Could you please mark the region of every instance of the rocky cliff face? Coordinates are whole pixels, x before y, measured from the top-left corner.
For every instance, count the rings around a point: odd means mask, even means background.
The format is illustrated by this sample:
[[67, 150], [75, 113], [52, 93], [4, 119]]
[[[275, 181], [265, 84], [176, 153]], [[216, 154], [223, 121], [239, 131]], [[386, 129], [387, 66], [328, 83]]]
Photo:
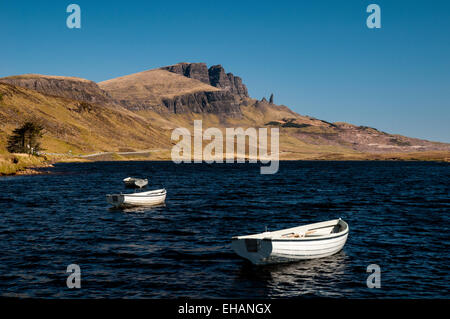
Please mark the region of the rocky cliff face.
[[198, 80], [211, 86], [208, 73], [208, 69], [205, 63], [180, 63], [170, 66], [162, 67], [161, 69], [169, 71], [173, 73], [179, 74], [190, 78]]
[[202, 81], [202, 82], [217, 88], [228, 91], [240, 98], [244, 98], [248, 97], [247, 87], [243, 83], [241, 78], [230, 73], [226, 73], [224, 69], [221, 65], [214, 65], [208, 69], [205, 63], [179, 63], [174, 65], [161, 68], [162, 69], [188, 77]]
[[199, 92], [163, 99], [163, 103], [169, 111], [175, 113], [186, 113], [190, 112], [199, 113], [211, 113], [221, 115], [225, 115], [233, 117], [241, 117], [241, 111], [239, 105], [235, 103], [234, 95], [227, 91], [215, 91], [213, 92]]
[[240, 97], [248, 97], [247, 87], [242, 83], [242, 78], [235, 76], [231, 73], [226, 73], [224, 69], [221, 65], [216, 65], [209, 68], [208, 72], [211, 85], [215, 87], [227, 90]]
[[13, 85], [30, 89], [49, 95], [57, 96], [100, 105], [116, 105], [116, 102], [110, 97], [108, 93], [101, 89], [95, 82], [79, 78], [71, 77], [48, 76], [31, 74], [27, 75], [8, 77], [0, 79], [0, 82], [7, 83]]

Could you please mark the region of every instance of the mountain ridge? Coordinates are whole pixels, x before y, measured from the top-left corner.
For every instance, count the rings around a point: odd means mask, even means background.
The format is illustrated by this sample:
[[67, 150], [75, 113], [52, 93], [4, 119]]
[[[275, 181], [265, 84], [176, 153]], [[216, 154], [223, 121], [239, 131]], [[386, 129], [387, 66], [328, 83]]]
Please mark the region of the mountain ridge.
[[114, 100], [94, 82], [86, 79], [75, 77], [59, 76], [35, 74], [26, 74], [22, 75], [19, 75], [0, 78], [0, 82], [14, 85], [34, 90], [44, 94], [68, 98], [90, 103], [110, 105], [113, 106], [117, 106]]
[[177, 127], [192, 128], [194, 119], [202, 119], [205, 127], [217, 127], [223, 131], [228, 127], [277, 127], [280, 131], [280, 159], [357, 159], [372, 158], [376, 159], [407, 158], [406, 154], [417, 154], [410, 158], [423, 158], [429, 152], [434, 152], [431, 158], [450, 159], [450, 144], [429, 141], [382, 132], [372, 128], [341, 122], [331, 123], [296, 113], [286, 106], [273, 104], [264, 99], [259, 100], [249, 97], [241, 78], [226, 72], [220, 64], [209, 68], [203, 63], [178, 63], [174, 65], [140, 72], [97, 83], [82, 78], [29, 74], [0, 78], [0, 153], [5, 144], [7, 135], [24, 120], [31, 117], [43, 122], [47, 132], [44, 138], [44, 146], [48, 152], [75, 152], [79, 153], [131, 151], [154, 149], [159, 154], [150, 158], [169, 159], [171, 146], [175, 143], [170, 139], [171, 131]]

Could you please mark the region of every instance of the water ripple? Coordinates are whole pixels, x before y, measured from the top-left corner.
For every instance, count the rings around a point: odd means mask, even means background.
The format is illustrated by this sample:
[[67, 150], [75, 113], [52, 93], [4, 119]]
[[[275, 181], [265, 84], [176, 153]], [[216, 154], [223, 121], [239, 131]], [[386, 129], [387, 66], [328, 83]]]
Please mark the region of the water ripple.
[[[243, 164], [229, 165], [176, 164], [165, 162], [134, 162], [126, 163], [95, 163], [57, 164], [50, 175], [0, 178], [0, 296], [66, 298], [168, 298], [173, 297], [214, 298], [352, 297], [359, 298], [449, 298], [449, 200], [450, 176], [449, 165], [444, 163], [348, 162], [282, 162], [277, 175], [260, 175], [258, 165]], [[284, 265], [255, 267], [237, 257], [230, 249], [231, 236], [278, 229], [339, 217], [344, 219], [350, 224], [350, 235], [343, 251], [327, 258]], [[110, 208], [104, 199], [107, 193], [125, 191], [121, 180], [127, 176], [148, 176], [152, 185], [164, 185], [168, 192], [166, 204], [160, 207], [119, 210]], [[66, 289], [66, 266], [73, 263], [79, 264], [82, 272], [82, 290]], [[380, 265], [382, 272], [382, 289], [368, 290], [366, 267], [374, 263]]]

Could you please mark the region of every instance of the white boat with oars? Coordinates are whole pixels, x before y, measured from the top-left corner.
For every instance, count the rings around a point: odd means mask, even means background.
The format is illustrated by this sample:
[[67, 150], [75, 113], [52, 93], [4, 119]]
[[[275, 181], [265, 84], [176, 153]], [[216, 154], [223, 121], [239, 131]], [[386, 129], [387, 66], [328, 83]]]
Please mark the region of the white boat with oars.
[[149, 206], [158, 205], [164, 203], [167, 193], [165, 189], [154, 190], [145, 192], [141, 192], [128, 194], [110, 194], [106, 195], [107, 201], [111, 204], [116, 207], [124, 207], [145, 206]]
[[348, 236], [349, 230], [348, 224], [341, 219], [332, 220], [286, 229], [276, 231], [244, 236], [233, 237], [231, 247], [240, 256], [258, 265], [264, 264], [277, 263], [319, 258], [332, 255], [340, 251], [345, 244]]
[[126, 177], [128, 178], [123, 179], [123, 181], [127, 187], [141, 188], [147, 186], [148, 184], [148, 179], [143, 179], [131, 177]]

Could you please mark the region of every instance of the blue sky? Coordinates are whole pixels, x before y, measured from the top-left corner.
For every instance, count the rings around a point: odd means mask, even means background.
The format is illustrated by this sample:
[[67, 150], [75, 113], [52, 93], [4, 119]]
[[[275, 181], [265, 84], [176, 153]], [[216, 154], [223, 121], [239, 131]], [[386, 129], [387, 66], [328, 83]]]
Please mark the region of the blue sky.
[[[179, 62], [205, 62], [209, 65], [222, 64], [226, 70], [242, 77], [252, 97], [261, 98], [273, 92], [276, 104], [285, 104], [300, 114], [312, 116], [332, 122], [341, 121], [374, 127], [387, 132], [450, 143], [450, 1], [377, 1], [346, 0], [320, 1], [245, 1], [91, 1], [9, 1], [1, 0], [0, 7], [0, 76], [28, 73], [77, 76], [95, 81], [99, 81]], [[79, 30], [66, 28], [66, 7], [73, 2], [81, 6], [83, 27]], [[382, 29], [368, 29], [366, 25], [366, 6], [376, 2], [381, 8]]]

